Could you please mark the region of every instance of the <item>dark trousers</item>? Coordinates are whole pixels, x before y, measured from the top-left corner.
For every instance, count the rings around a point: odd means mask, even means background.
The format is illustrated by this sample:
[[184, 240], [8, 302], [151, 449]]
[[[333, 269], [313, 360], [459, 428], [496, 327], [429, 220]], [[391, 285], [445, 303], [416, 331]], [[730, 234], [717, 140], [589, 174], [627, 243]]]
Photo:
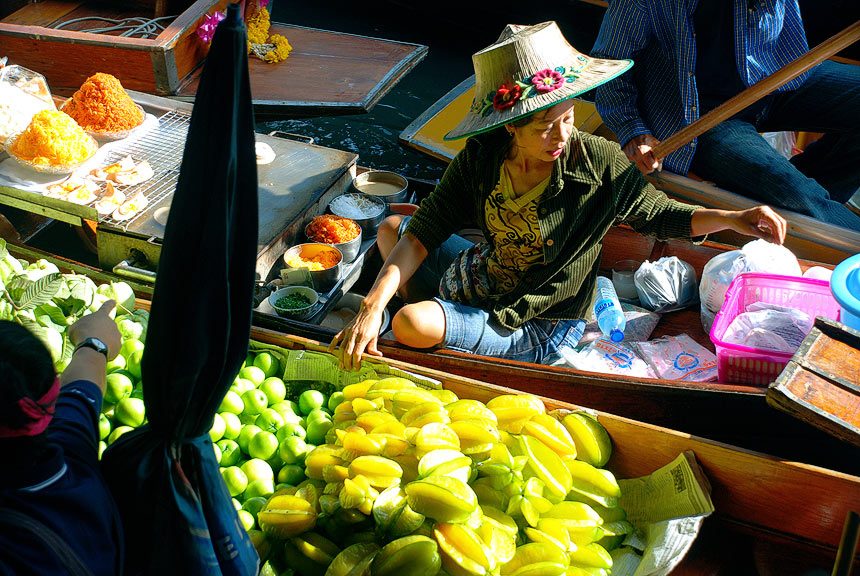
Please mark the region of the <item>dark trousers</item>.
[[[722, 187], [778, 208], [786, 208], [829, 223], [860, 231], [860, 218], [843, 204], [860, 188], [860, 67], [827, 61], [812, 70], [808, 79], [797, 91], [776, 94], [754, 123], [736, 118], [727, 120], [699, 137], [691, 169], [698, 175]], [[805, 151], [788, 160], [771, 147], [758, 133], [774, 131], [805, 131], [826, 133], [821, 139], [807, 146]]]

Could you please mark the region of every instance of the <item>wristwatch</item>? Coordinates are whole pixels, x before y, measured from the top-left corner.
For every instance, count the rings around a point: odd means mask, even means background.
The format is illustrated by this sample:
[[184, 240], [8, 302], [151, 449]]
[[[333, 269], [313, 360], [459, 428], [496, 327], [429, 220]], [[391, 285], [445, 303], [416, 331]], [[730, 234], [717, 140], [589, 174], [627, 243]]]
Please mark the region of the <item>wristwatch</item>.
[[89, 348], [94, 350], [104, 355], [107, 360], [108, 358], [108, 346], [101, 340], [95, 337], [87, 337], [77, 345], [74, 350], [75, 352], [82, 348]]

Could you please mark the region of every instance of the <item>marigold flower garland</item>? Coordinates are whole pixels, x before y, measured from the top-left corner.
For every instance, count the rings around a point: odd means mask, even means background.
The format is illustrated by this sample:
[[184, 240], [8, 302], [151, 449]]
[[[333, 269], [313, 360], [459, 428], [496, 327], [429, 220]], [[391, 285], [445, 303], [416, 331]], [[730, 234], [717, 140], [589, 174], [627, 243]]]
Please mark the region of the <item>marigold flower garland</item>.
[[[268, 63], [277, 63], [287, 58], [292, 51], [292, 47], [285, 36], [278, 34], [268, 35], [271, 25], [269, 12], [267, 8], [270, 0], [249, 0], [246, 12], [246, 23], [248, 42], [248, 53], [253, 55]], [[219, 22], [225, 18], [224, 12], [217, 12], [205, 15], [203, 22], [198, 26], [197, 33], [203, 42], [210, 43]]]
[[293, 49], [285, 36], [278, 34], [269, 35], [270, 25], [270, 16], [267, 6], [270, 0], [258, 0], [255, 6], [249, 6], [251, 16], [246, 18], [246, 25], [248, 32], [248, 52], [269, 63], [277, 63], [287, 58]]

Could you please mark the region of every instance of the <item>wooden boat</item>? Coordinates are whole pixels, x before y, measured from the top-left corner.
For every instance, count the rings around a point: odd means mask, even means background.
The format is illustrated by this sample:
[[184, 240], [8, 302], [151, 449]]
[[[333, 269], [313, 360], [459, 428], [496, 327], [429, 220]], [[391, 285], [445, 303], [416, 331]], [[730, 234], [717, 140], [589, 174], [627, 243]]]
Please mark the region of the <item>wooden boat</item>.
[[[815, 567], [829, 572], [847, 511], [860, 509], [860, 477], [795, 463], [607, 413], [600, 413], [599, 418], [612, 437], [615, 449], [608, 467], [620, 477], [627, 478], [645, 475], [666, 464], [686, 450], [693, 451], [710, 482], [716, 513], [708, 519], [690, 553], [672, 574], [685, 576], [709, 574], [752, 574], [789, 576], [803, 574]], [[390, 365], [436, 379], [460, 397], [486, 401], [500, 394], [517, 393], [514, 389], [500, 387], [492, 378], [482, 381], [390, 359], [383, 360]], [[322, 350], [319, 342], [254, 327], [251, 335], [254, 340], [291, 349]], [[570, 403], [545, 397], [547, 409], [573, 409]]]
[[[193, 100], [208, 47], [195, 33], [205, 15], [224, 10], [229, 0], [139, 0], [106, 4], [92, 0], [5, 0], [0, 7], [0, 56], [8, 56], [11, 64], [19, 64], [41, 73], [46, 77], [53, 92], [68, 96], [78, 88], [86, 78], [97, 72], [108, 72], [119, 78], [126, 88], [142, 92]], [[284, 65], [270, 65], [256, 58], [249, 58], [251, 90], [258, 113], [269, 115], [312, 115], [365, 113], [428, 53], [426, 46], [277, 23], [273, 23], [270, 33], [286, 36], [294, 49]], [[95, 33], [81, 31], [99, 25], [98, 21], [69, 21], [90, 17], [160, 19], [165, 28], [146, 38], [118, 36], [119, 32]]]
[[[793, 459], [860, 474], [860, 452], [851, 453], [849, 448], [827, 434], [768, 406], [765, 399], [767, 387], [713, 382], [703, 383], [641, 378], [589, 372], [566, 367], [549, 366], [475, 355], [445, 349], [419, 350], [408, 348], [391, 339], [382, 339], [379, 348], [386, 358], [396, 359], [573, 403], [587, 405], [593, 408]], [[611, 271], [612, 263], [622, 259], [655, 260], [664, 256], [675, 256], [691, 264], [700, 278], [705, 264], [713, 257], [732, 247], [709, 242], [698, 245], [682, 241], [661, 242], [641, 235], [625, 227], [612, 228], [604, 240], [600, 268]], [[651, 338], [685, 333], [713, 352], [714, 347], [702, 326], [698, 307], [663, 315]], [[331, 329], [263, 314], [256, 314], [255, 325], [319, 340], [329, 340], [335, 332]], [[371, 282], [376, 270], [369, 265], [362, 275]], [[800, 261], [803, 270], [817, 264], [810, 261]]]
[[[408, 126], [400, 135], [400, 140], [404, 144], [442, 160], [449, 162], [466, 142], [462, 140], [446, 141], [442, 137], [458, 123], [468, 109], [474, 94], [474, 76], [456, 86]], [[860, 232], [820, 222], [810, 217], [780, 208], [779, 212], [790, 222], [786, 244], [798, 257], [835, 264], [856, 253], [860, 247]], [[710, 183], [663, 171], [648, 176], [655, 186], [678, 200], [715, 208], [736, 210], [750, 207], [759, 203], [740, 195], [720, 188]], [[614, 135], [603, 123], [593, 103], [578, 99], [576, 103], [575, 115], [578, 129], [611, 139], [615, 139]], [[741, 239], [731, 233], [721, 233], [715, 237], [728, 244], [737, 244]]]

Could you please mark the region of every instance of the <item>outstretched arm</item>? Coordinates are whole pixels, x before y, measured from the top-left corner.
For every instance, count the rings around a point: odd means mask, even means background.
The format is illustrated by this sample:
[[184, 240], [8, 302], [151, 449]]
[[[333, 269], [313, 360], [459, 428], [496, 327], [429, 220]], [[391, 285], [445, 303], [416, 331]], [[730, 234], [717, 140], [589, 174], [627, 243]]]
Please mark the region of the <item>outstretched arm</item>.
[[359, 311], [349, 324], [333, 338], [329, 347], [332, 352], [339, 347], [342, 368], [349, 370], [356, 369], [360, 366], [362, 354], [366, 351], [373, 356], [382, 356], [377, 347], [377, 341], [385, 307], [399, 288], [409, 280], [427, 256], [427, 250], [421, 242], [411, 234], [407, 232], [397, 243], [383, 265], [373, 285], [361, 304]]
[[71, 361], [61, 375], [61, 386], [79, 380], [85, 380], [95, 383], [103, 394], [106, 386], [106, 363], [108, 359], [113, 359], [118, 354], [121, 343], [121, 336], [115, 323], [109, 314], [116, 304], [113, 300], [107, 300], [98, 311], [81, 318], [69, 328], [69, 337], [72, 345], [77, 346], [80, 342], [89, 337], [96, 337], [108, 346], [108, 357], [90, 348], [80, 348], [74, 354]]
[[699, 209], [693, 212], [691, 222], [691, 233], [693, 237], [700, 236], [719, 231], [729, 229], [744, 235], [758, 237], [779, 244], [784, 242], [787, 229], [787, 221], [768, 206], [757, 206], [746, 210], [738, 211], [731, 211], [712, 209]]

